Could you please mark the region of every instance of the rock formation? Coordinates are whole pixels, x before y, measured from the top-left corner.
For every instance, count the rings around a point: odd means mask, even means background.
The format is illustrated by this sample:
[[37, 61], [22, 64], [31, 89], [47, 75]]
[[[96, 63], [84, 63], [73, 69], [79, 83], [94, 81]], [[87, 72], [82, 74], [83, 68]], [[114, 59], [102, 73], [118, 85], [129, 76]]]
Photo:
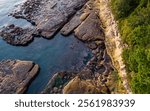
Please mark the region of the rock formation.
[[[81, 22], [78, 18], [78, 17], [81, 13], [83, 9], [81, 10], [82, 6], [89, 0], [27, 0], [21, 4], [18, 5], [10, 15], [16, 18], [17, 19], [24, 19], [31, 23], [33, 25], [33, 29], [29, 28], [23, 29], [23, 28], [12, 25], [8, 25], [8, 26], [2, 28], [2, 30], [0, 30], [0, 36], [8, 43], [14, 45], [25, 45], [32, 41], [34, 36], [41, 36], [47, 38], [52, 38], [54, 34], [56, 34], [58, 30], [60, 30], [68, 21], [75, 13], [76, 15], [75, 14], [76, 17], [72, 20], [75, 21], [65, 26], [62, 30], [62, 32], [67, 30], [69, 31], [63, 33], [65, 35], [66, 35], [69, 33], [78, 26]], [[78, 12], [77, 12], [79, 9], [80, 11]]]
[[36, 28], [36, 29], [38, 33], [42, 36], [47, 38], [51, 38], [59, 29], [63, 27], [64, 24], [68, 21], [70, 17], [76, 13], [76, 11], [80, 9], [88, 0], [28, 0], [20, 6], [13, 12], [11, 14], [13, 17], [26, 19], [26, 20], [30, 22], [37, 27]]
[[0, 92], [1, 94], [5, 94], [24, 93], [27, 88], [29, 84], [32, 80], [38, 73], [39, 67], [38, 65], [33, 63], [34, 62], [28, 61], [12, 60], [5, 60], [0, 62]]
[[1, 35], [3, 39], [8, 43], [12, 45], [25, 45], [32, 41], [33, 39], [33, 31], [34, 33], [33, 29], [28, 28], [24, 29], [16, 26], [14, 24], [10, 24], [12, 25], [9, 25], [5, 27], [3, 27], [0, 31], [0, 37]]

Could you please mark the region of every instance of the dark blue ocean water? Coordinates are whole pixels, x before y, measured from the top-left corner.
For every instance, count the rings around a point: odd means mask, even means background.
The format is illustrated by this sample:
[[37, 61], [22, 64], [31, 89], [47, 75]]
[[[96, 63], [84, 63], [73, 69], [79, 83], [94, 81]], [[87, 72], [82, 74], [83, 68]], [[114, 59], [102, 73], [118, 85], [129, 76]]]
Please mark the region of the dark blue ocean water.
[[[86, 63], [90, 58], [92, 54], [90, 50], [85, 46], [85, 44], [78, 40], [72, 35], [68, 37], [64, 37], [58, 33], [53, 39], [49, 40], [42, 38], [35, 38], [34, 41], [27, 46], [23, 47], [22, 46], [16, 47], [18, 46], [12, 46], [8, 44], [0, 38], [0, 60], [9, 59], [13, 59], [28, 60], [33, 61], [38, 64], [40, 65], [40, 71], [38, 75], [28, 88], [27, 93], [40, 93], [43, 89], [49, 80], [53, 75], [55, 73], [61, 71], [76, 71], [84, 67]], [[31, 26], [29, 25], [31, 24], [24, 20], [17, 20], [11, 17], [7, 16], [12, 9], [13, 9], [14, 5], [18, 4], [21, 0], [0, 0], [0, 27], [1, 27], [5, 25], [13, 23], [19, 26], [24, 27]]]

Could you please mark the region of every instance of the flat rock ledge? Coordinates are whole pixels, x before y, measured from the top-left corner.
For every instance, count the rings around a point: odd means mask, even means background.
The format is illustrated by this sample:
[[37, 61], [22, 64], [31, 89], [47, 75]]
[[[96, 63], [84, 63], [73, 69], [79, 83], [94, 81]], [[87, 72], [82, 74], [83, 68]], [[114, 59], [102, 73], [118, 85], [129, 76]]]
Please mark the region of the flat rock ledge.
[[39, 69], [39, 67], [36, 63], [35, 65], [32, 61], [28, 61], [12, 60], [2, 60], [4, 61], [0, 61], [0, 93], [3, 94], [21, 94], [25, 92], [29, 84], [32, 80], [38, 73]]

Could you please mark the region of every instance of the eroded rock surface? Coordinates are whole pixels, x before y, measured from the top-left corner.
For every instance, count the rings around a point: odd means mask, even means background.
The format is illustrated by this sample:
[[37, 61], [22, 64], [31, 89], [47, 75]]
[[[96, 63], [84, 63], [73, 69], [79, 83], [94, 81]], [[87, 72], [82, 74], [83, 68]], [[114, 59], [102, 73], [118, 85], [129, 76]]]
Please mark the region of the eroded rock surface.
[[11, 25], [7, 25], [9, 26], [3, 27], [0, 31], [0, 36], [8, 43], [12, 45], [25, 45], [32, 41], [33, 39], [33, 33], [34, 33], [33, 29], [28, 28], [24, 29], [16, 26], [13, 24]]
[[41, 34], [40, 35], [45, 37], [47, 38], [51, 38], [67, 21], [72, 15], [76, 13], [76, 11], [80, 9], [88, 0], [28, 0], [20, 6], [16, 8], [16, 10], [11, 13], [12, 16], [18, 18], [22, 18], [27, 20], [32, 23], [32, 24], [36, 26], [37, 32]]
[[3, 94], [20, 93], [24, 93], [24, 92], [27, 88], [29, 84], [30, 80], [31, 82], [33, 78], [38, 74], [39, 67], [36, 63], [35, 65], [32, 61], [28, 61], [12, 60], [4, 60], [6, 61], [1, 61], [0, 64], [0, 93]]

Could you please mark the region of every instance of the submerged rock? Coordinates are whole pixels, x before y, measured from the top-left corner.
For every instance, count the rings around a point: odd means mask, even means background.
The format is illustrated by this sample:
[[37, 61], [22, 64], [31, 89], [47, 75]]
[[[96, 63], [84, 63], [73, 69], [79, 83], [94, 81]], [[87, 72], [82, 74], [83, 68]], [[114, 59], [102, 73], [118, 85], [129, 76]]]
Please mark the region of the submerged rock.
[[69, 18], [77, 12], [88, 0], [27, 0], [26, 2], [21, 5], [20, 5], [10, 14], [14, 17], [17, 18], [21, 18], [25, 19], [30, 22], [37, 27], [36, 28], [36, 29], [38, 33], [42, 36], [47, 38], [51, 38], [59, 29], [63, 27], [63, 25], [67, 22]]
[[3, 94], [9, 94], [20, 93], [24, 93], [27, 88], [29, 84], [32, 80], [38, 73], [39, 67], [36, 63], [35, 65], [32, 61], [28, 61], [12, 60], [4, 60], [6, 61], [1, 61], [0, 64], [0, 93]]
[[32, 41], [33, 39], [33, 31], [34, 33], [33, 29], [28, 28], [24, 29], [16, 26], [13, 24], [10, 25], [5, 27], [3, 27], [0, 31], [0, 36], [8, 43], [12, 45], [25, 45]]

